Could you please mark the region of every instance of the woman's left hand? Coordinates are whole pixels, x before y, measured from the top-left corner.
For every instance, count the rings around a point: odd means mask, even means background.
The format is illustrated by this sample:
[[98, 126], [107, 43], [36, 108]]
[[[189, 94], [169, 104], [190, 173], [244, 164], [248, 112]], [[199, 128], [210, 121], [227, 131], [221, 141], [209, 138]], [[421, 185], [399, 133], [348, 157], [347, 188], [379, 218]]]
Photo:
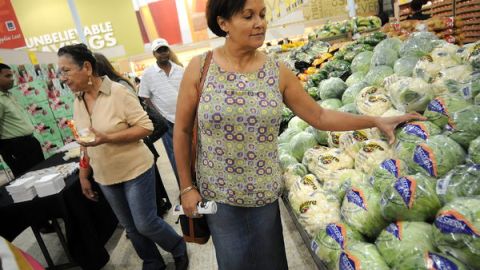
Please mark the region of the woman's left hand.
[[93, 147], [109, 142], [109, 138], [107, 134], [94, 130], [96, 129], [90, 128], [90, 130], [95, 136], [95, 141], [86, 143], [88, 142], [77, 141], [81, 146], [88, 147]]
[[422, 121], [426, 120], [426, 118], [417, 113], [410, 113], [401, 116], [389, 117], [380, 117], [376, 119], [376, 127], [386, 135], [388, 139], [389, 144], [393, 144], [395, 141], [395, 136], [394, 131], [397, 126], [402, 123], [407, 122], [414, 120], [422, 120]]

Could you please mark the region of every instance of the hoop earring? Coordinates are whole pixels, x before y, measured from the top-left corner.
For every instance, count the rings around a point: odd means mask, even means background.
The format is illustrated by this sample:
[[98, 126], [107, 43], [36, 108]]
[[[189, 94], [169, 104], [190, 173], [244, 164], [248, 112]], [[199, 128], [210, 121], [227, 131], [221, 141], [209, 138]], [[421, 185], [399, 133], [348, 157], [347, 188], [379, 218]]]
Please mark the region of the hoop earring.
[[88, 85], [93, 85], [93, 83], [91, 79], [91, 76], [89, 76]]

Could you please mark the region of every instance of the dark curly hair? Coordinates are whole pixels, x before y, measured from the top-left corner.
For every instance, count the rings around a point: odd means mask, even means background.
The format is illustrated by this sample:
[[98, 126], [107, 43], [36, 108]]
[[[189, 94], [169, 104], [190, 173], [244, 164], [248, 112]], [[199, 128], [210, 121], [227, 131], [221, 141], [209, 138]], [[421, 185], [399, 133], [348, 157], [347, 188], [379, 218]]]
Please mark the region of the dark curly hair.
[[69, 45], [60, 48], [57, 53], [58, 56], [68, 55], [72, 57], [73, 61], [80, 67], [82, 67], [85, 62], [89, 62], [91, 65], [93, 74], [98, 75], [96, 65], [97, 61], [94, 55], [90, 49], [84, 44], [80, 43], [81, 44]]
[[231, 18], [234, 14], [242, 10], [245, 6], [246, 0], [208, 0], [206, 8], [206, 17], [208, 26], [211, 31], [216, 35], [220, 37], [224, 37], [228, 34], [222, 30], [217, 21], [217, 17], [219, 16], [227, 20]]

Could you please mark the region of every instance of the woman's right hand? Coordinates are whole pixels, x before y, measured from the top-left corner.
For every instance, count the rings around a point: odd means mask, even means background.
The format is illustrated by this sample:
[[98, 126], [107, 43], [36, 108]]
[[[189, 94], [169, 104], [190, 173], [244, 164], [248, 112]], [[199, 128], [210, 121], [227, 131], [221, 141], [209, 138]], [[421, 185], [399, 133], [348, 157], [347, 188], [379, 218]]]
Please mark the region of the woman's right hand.
[[194, 218], [199, 216], [197, 207], [198, 203], [202, 201], [202, 196], [201, 198], [200, 194], [197, 189], [192, 189], [192, 190], [186, 193], [181, 196], [181, 202], [183, 210], [186, 216]]
[[89, 180], [87, 179], [80, 178], [80, 182], [83, 195], [88, 199], [97, 202], [98, 200], [98, 194], [97, 192], [92, 190], [92, 186]]

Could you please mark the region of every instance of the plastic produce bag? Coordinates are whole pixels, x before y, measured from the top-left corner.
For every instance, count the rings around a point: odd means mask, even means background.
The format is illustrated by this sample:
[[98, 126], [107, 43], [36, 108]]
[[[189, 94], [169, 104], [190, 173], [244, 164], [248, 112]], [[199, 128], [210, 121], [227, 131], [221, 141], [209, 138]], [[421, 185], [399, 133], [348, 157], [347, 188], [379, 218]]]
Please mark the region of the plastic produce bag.
[[435, 45], [434, 41], [439, 39], [434, 35], [429, 35], [432, 33], [419, 33], [412, 34], [408, 40], [404, 41], [400, 49], [399, 55], [404, 56], [422, 57], [427, 55], [434, 49]]
[[[308, 197], [308, 195], [315, 191], [317, 191], [321, 190], [321, 184], [319, 183], [317, 178], [312, 174], [306, 174], [305, 176], [301, 177], [301, 179], [293, 184], [289, 192], [289, 197], [291, 205], [293, 206], [301, 204], [302, 203], [294, 204], [298, 201], [295, 199], [304, 200], [301, 198], [305, 197]], [[294, 211], [295, 210], [300, 213], [300, 211], [299, 207], [298, 209], [294, 207]]]
[[330, 148], [324, 146], [320, 146], [318, 145], [314, 147], [309, 149], [305, 152], [303, 157], [302, 164], [308, 168], [308, 164], [313, 163], [317, 161], [319, 156], [324, 153], [330, 150]]
[[358, 112], [356, 108], [356, 105], [353, 103], [348, 103], [350, 104], [346, 104], [342, 106], [342, 107], [338, 109], [338, 111], [343, 112], [354, 114], [358, 114]]
[[280, 165], [283, 170], [284, 170], [289, 166], [298, 163], [298, 161], [292, 156], [288, 154], [281, 154], [279, 157]]
[[342, 102], [344, 105], [347, 104], [354, 103], [356, 97], [361, 90], [368, 86], [369, 85], [365, 82], [363, 81], [354, 84], [348, 87], [345, 91], [342, 96]]
[[373, 57], [373, 52], [367, 51], [366, 51], [357, 55], [353, 60], [351, 65], [351, 69], [352, 73], [353, 73], [359, 72], [366, 73], [370, 70], [370, 66], [372, 55]]
[[480, 164], [480, 136], [475, 139], [476, 140], [471, 141], [469, 147], [468, 151], [470, 160], [474, 163], [479, 164]]
[[323, 145], [328, 145], [328, 135], [327, 131], [324, 131], [316, 129], [315, 128], [310, 126], [305, 131], [312, 134], [315, 138], [318, 144]]
[[419, 78], [423, 80], [428, 83], [429, 83], [433, 82], [434, 78], [436, 78], [438, 73], [442, 70], [442, 66], [437, 64], [433, 62], [433, 59], [429, 56], [425, 56], [420, 59], [415, 66], [414, 70], [413, 71], [413, 77], [415, 78]]
[[376, 129], [363, 129], [365, 130], [360, 130], [344, 132], [340, 135], [339, 140], [339, 147], [349, 155], [353, 158], [356, 157], [357, 153], [361, 150], [364, 142], [371, 139], [381, 139], [381, 132]]
[[460, 97], [455, 95], [449, 94], [451, 95], [446, 95], [434, 98], [427, 106], [426, 111], [425, 109], [424, 115], [430, 121], [439, 127], [444, 127], [449, 121], [453, 113], [463, 109], [471, 105], [467, 101]]
[[400, 39], [396, 38], [387, 38], [382, 41], [374, 48], [374, 52], [381, 51], [385, 49], [389, 49], [392, 50], [398, 55], [399, 52], [402, 45], [402, 41]]
[[393, 154], [392, 150], [386, 142], [378, 139], [373, 139], [364, 142], [361, 147], [360, 151], [358, 153], [355, 158], [355, 169], [360, 170], [368, 175], [370, 175], [375, 168], [382, 162], [386, 159], [392, 156]]
[[334, 98], [328, 98], [330, 99], [326, 99], [321, 102], [321, 106], [326, 109], [335, 110], [337, 110], [343, 105], [340, 99]]
[[288, 128], [297, 128], [301, 130], [305, 130], [309, 125], [309, 124], [299, 117], [297, 115], [290, 120], [288, 124]]
[[398, 159], [388, 158], [383, 161], [378, 167], [374, 169], [372, 174], [369, 180], [370, 184], [374, 187], [377, 192], [383, 193], [386, 189], [388, 187], [394, 184], [399, 177], [403, 176], [408, 174], [408, 168], [402, 160]]
[[366, 75], [364, 80], [369, 84], [371, 85], [380, 86], [382, 85], [385, 78], [393, 74], [393, 69], [389, 66], [377, 66], [371, 68]]
[[398, 58], [398, 53], [394, 50], [389, 48], [385, 48], [379, 49], [375, 48], [374, 53], [371, 59], [371, 62], [370, 67], [382, 66], [386, 66], [393, 67], [395, 62]]
[[348, 246], [348, 250], [341, 252], [339, 260], [338, 269], [342, 270], [347, 269], [362, 269], [389, 270], [389, 268], [375, 246], [375, 245], [369, 243], [359, 242], [355, 242]]
[[480, 105], [480, 93], [476, 95], [474, 99], [474, 104], [476, 105]]
[[480, 195], [480, 165], [476, 164], [472, 164], [468, 165], [461, 165], [456, 167], [452, 170], [443, 178], [437, 181], [436, 191], [443, 203], [448, 203], [454, 200], [459, 197], [468, 197], [478, 195]]
[[287, 128], [278, 138], [278, 140], [279, 144], [286, 143], [290, 142], [291, 138], [302, 131], [302, 129], [295, 127], [292, 128]]
[[432, 219], [441, 205], [440, 201], [436, 193], [436, 186], [435, 179], [419, 174], [414, 175], [404, 176], [397, 179], [393, 185], [387, 187], [382, 196], [381, 209], [383, 217], [387, 220], [392, 221], [398, 220], [407, 221], [426, 221]]
[[334, 148], [339, 148], [339, 139], [342, 134], [346, 132], [336, 131], [329, 131], [328, 134], [328, 146]]
[[347, 85], [349, 87], [356, 83], [362, 82], [364, 78], [366, 74], [367, 73], [360, 72], [356, 72], [349, 76], [345, 82]]
[[367, 87], [361, 90], [355, 100], [356, 106], [359, 113], [366, 115], [375, 116], [379, 116], [386, 112], [386, 111], [392, 107], [392, 105], [383, 88], [373, 86]]
[[470, 142], [476, 138], [480, 133], [480, 106], [473, 105], [453, 113], [451, 119], [445, 128], [448, 132], [450, 138], [454, 140], [466, 149], [468, 149]]
[[321, 180], [325, 180], [329, 177], [331, 172], [338, 170], [345, 169], [353, 169], [353, 159], [344, 152], [337, 148], [331, 148], [326, 151], [319, 153], [307, 162], [307, 166], [308, 170], [317, 176]]
[[458, 198], [444, 206], [438, 213], [434, 222], [434, 230], [433, 228], [435, 246], [443, 253], [452, 255], [473, 269], [480, 269], [480, 196], [472, 197]]
[[398, 110], [406, 112], [411, 112], [415, 111], [419, 112], [423, 112], [426, 108], [429, 103], [433, 98], [433, 92], [429, 84], [420, 79], [410, 78], [406, 78], [398, 81], [390, 85], [387, 89], [390, 96], [390, 99], [394, 107]]
[[416, 145], [412, 153], [404, 160], [411, 169], [417, 172], [425, 174], [434, 177], [442, 177], [447, 174], [447, 172], [465, 161], [465, 153], [461, 146], [451, 139], [443, 135], [437, 135], [432, 137], [424, 143]]
[[458, 95], [466, 99], [472, 99], [475, 94], [472, 83], [472, 70], [471, 66], [467, 65], [458, 65], [441, 70], [438, 74], [433, 84], [433, 88], [436, 95], [439, 95], [451, 93]]
[[290, 190], [290, 187], [298, 181], [302, 179], [301, 178], [307, 174], [308, 174], [308, 172], [306, 168], [303, 164], [299, 163], [294, 164], [290, 165], [283, 171], [282, 177], [285, 183], [287, 190]]
[[325, 178], [323, 186], [324, 190], [331, 193], [335, 194], [341, 202], [344, 198], [345, 194], [352, 186], [360, 184], [367, 184], [367, 176], [363, 173], [359, 171], [352, 169], [342, 169], [340, 170], [332, 171], [329, 176], [330, 177]]
[[463, 263], [452, 257], [447, 255], [435, 252], [429, 251], [423, 251], [411, 256], [406, 258], [401, 262], [393, 267], [392, 270], [429, 270], [433, 269], [446, 270], [469, 270]]
[[441, 66], [442, 68], [446, 68], [455, 66], [461, 64], [453, 57], [453, 53], [455, 53], [457, 49], [456, 47], [454, 48], [442, 47], [438, 47], [433, 50], [430, 55], [434, 63]]
[[369, 238], [374, 238], [379, 234], [382, 229], [386, 227], [387, 223], [383, 218], [381, 214], [380, 204], [381, 196], [373, 188], [366, 184], [361, 185], [357, 184], [352, 187], [346, 194], [342, 203], [341, 212], [342, 219], [350, 226]]
[[413, 70], [419, 60], [419, 58], [411, 56], [405, 56], [407, 57], [402, 57], [395, 61], [394, 66], [394, 73], [400, 76], [405, 76], [409, 77], [413, 75]]
[[363, 236], [358, 232], [350, 227], [346, 224], [342, 223], [329, 223], [325, 228], [321, 229], [312, 241], [311, 248], [320, 259], [326, 264], [329, 269], [333, 269], [337, 266], [340, 255], [343, 250], [347, 249], [347, 245], [354, 242], [359, 241], [364, 241]]
[[392, 267], [400, 263], [407, 258], [415, 255], [419, 253], [422, 254], [426, 250], [434, 250], [433, 241], [433, 231], [432, 225], [424, 222], [405, 222], [399, 221], [390, 224], [387, 228], [383, 230], [375, 242], [377, 248], [387, 264]]
[[438, 135], [443, 131], [439, 127], [432, 123], [428, 121], [413, 121], [405, 124], [396, 130], [396, 136], [397, 140], [400, 140], [406, 142], [411, 142], [415, 143], [419, 142], [423, 142], [427, 140], [432, 136]]
[[290, 152], [293, 157], [297, 159], [297, 161], [301, 162], [305, 151], [310, 148], [311, 148], [318, 144], [314, 136], [310, 133], [303, 131], [302, 132], [297, 134], [293, 136], [290, 142]]
[[343, 80], [339, 78], [333, 77], [328, 79], [327, 79], [320, 82], [319, 89], [319, 95], [322, 100], [328, 99], [331, 98], [340, 98], [347, 87], [347, 86]]

